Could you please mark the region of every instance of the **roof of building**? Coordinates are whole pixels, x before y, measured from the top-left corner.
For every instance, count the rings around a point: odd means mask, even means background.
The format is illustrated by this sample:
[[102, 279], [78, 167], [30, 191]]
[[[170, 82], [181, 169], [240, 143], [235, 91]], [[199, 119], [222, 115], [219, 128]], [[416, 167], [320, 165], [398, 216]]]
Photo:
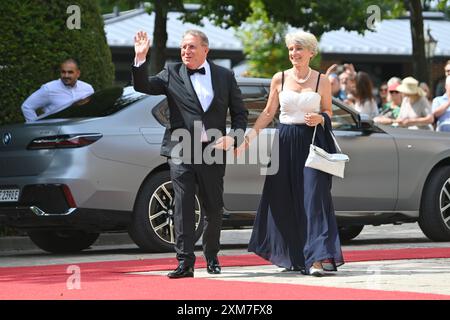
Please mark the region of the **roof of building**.
[[[374, 32], [366, 31], [364, 35], [359, 34], [354, 31], [350, 32], [343, 30], [328, 32], [322, 35], [320, 42], [320, 51], [327, 53], [356, 54], [372, 54], [395, 55], [412, 55], [412, 39], [409, 19], [394, 19], [392, 20], [384, 20], [376, 24]], [[437, 44], [435, 52], [435, 56], [450, 56], [450, 21], [444, 20], [424, 20], [424, 29], [430, 28], [430, 32], [433, 38], [437, 40]]]
[[[390, 19], [376, 23], [374, 32], [368, 31], [361, 35], [354, 31], [350, 32], [343, 30], [333, 31], [323, 34], [320, 40], [319, 48], [322, 53], [333, 54], [357, 54], [412, 55], [412, 45], [409, 19]], [[106, 36], [109, 46], [134, 46], [133, 37], [137, 31], [143, 30], [152, 36], [155, 17], [155, 13], [149, 14], [142, 8], [123, 12], [118, 16], [104, 15]], [[213, 25], [206, 17], [202, 20], [204, 27], [189, 23], [184, 23], [179, 19], [182, 14], [178, 12], [168, 12], [167, 29], [168, 37], [167, 48], [178, 48], [184, 31], [191, 28], [200, 29], [208, 35], [211, 49], [236, 50], [242, 51], [242, 43], [236, 36], [232, 28], [226, 29]], [[430, 28], [432, 37], [437, 40], [435, 56], [450, 56], [450, 21], [445, 19], [439, 14], [424, 15], [424, 29]]]
[[[214, 25], [207, 18], [201, 19], [205, 26], [200, 26], [189, 23], [183, 23], [179, 18], [183, 15], [179, 12], [168, 12], [167, 29], [168, 39], [166, 45], [169, 48], [179, 48], [181, 39], [184, 32], [189, 29], [199, 29], [207, 34], [210, 48], [215, 49], [235, 50], [242, 51], [242, 46], [241, 41], [236, 37], [232, 29], [225, 29]], [[151, 37], [153, 34], [153, 29], [155, 17], [155, 13], [149, 14], [143, 9], [135, 9], [127, 12], [116, 17], [110, 18], [105, 20], [105, 29], [107, 40], [109, 46], [134, 46], [134, 42], [133, 38], [136, 32], [141, 30], [146, 31]]]

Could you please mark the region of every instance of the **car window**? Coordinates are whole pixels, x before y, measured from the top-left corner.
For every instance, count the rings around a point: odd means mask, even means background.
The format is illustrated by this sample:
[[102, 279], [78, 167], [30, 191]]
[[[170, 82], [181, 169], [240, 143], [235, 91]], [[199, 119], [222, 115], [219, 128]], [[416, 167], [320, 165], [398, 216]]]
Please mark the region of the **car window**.
[[[267, 101], [268, 95], [267, 91], [263, 87], [255, 85], [242, 85], [240, 87], [244, 104], [249, 112], [248, 121], [248, 127], [253, 126], [262, 110], [265, 108]], [[162, 102], [152, 109], [152, 113], [161, 125], [165, 126], [169, 126], [169, 109], [168, 104], [166, 98]], [[228, 111], [227, 120], [227, 126], [231, 126], [231, 117]], [[276, 118], [269, 127], [275, 127], [278, 121]]]
[[[248, 126], [249, 128], [253, 126], [262, 111], [266, 106], [267, 101], [268, 97], [268, 90], [261, 86], [253, 85], [241, 85], [240, 88], [242, 95], [243, 101], [245, 106], [249, 112], [248, 117]], [[278, 117], [275, 117], [271, 124], [268, 125], [269, 128], [275, 128], [278, 122]], [[230, 114], [228, 114], [227, 119], [227, 125], [230, 126], [231, 122]]]
[[332, 106], [333, 115], [331, 120], [333, 129], [338, 130], [353, 130], [357, 129], [357, 123], [353, 115], [348, 111], [342, 108], [335, 103], [333, 103]]
[[98, 91], [84, 99], [77, 101], [70, 106], [58, 112], [41, 118], [42, 119], [69, 118], [79, 118], [100, 117], [104, 117], [115, 113], [125, 108], [131, 104], [146, 97], [146, 95], [136, 92], [130, 87], [123, 88], [121, 87], [111, 87], [109, 88]]

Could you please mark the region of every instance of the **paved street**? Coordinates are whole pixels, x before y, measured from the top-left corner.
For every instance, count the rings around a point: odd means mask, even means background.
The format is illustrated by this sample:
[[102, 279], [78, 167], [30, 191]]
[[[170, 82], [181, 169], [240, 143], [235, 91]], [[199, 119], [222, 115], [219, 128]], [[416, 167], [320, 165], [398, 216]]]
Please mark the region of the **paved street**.
[[[228, 283], [232, 286], [239, 282], [251, 286], [263, 284], [274, 286], [294, 285], [298, 287], [299, 292], [309, 292], [307, 296], [298, 295], [299, 299], [310, 299], [322, 298], [311, 293], [327, 289], [332, 290], [325, 298], [340, 299], [340, 293], [334, 290], [344, 290], [346, 295], [344, 299], [352, 299], [356, 297], [363, 299], [450, 299], [450, 286], [448, 282], [450, 275], [450, 257], [448, 250], [450, 243], [435, 243], [427, 239], [416, 224], [403, 224], [405, 225], [367, 226], [359, 236], [349, 243], [343, 245], [344, 256], [350, 257], [337, 273], [331, 273], [321, 279], [294, 273], [281, 272], [279, 267], [262, 263], [226, 264], [221, 275], [208, 275], [202, 267], [196, 268], [195, 279], [209, 281]], [[3, 249], [0, 253], [0, 267], [38, 266], [43, 269], [53, 265], [58, 268], [48, 272], [50, 277], [56, 277], [54, 281], [65, 283], [65, 278], [58, 280], [66, 269], [59, 270], [58, 265], [74, 265], [92, 262], [99, 263], [100, 269], [96, 271], [85, 271], [86, 278], [96, 273], [109, 268], [105, 263], [126, 263], [127, 267], [118, 272], [110, 268], [111, 273], [140, 277], [144, 282], [153, 281], [166, 281], [166, 274], [175, 262], [166, 259], [175, 257], [173, 253], [164, 253], [154, 254], [141, 252], [125, 234], [103, 235], [92, 248], [76, 254], [54, 255], [35, 248], [27, 248], [22, 244], [24, 250], [4, 249], [5, 239], [0, 240]], [[247, 252], [247, 245], [252, 229], [224, 230], [222, 234], [223, 249], [221, 255], [223, 260], [235, 260], [242, 256], [242, 261], [253, 256]], [[12, 268], [2, 278], [12, 284], [17, 282]], [[94, 288], [85, 294], [91, 294], [109, 283], [103, 281], [99, 288], [90, 280], [84, 280]], [[154, 261], [159, 266], [148, 268], [142, 265]], [[358, 254], [371, 256], [368, 260], [357, 258]], [[177, 286], [177, 282], [170, 281], [163, 286]], [[22, 279], [20, 285], [27, 285], [28, 280]], [[127, 299], [128, 290], [122, 293]], [[436, 258], [432, 255], [441, 251]], [[428, 256], [426, 252], [435, 252]], [[197, 256], [201, 257], [200, 249]], [[269, 296], [265, 299], [273, 299]]]
[[[450, 271], [449, 259], [418, 259], [416, 260], [408, 260], [373, 262], [354, 262], [343, 265], [336, 274], [329, 273], [327, 276], [318, 278], [302, 275], [298, 273], [282, 273], [280, 268], [273, 266], [230, 267], [224, 268], [220, 276], [210, 275], [203, 268], [196, 271], [195, 277], [200, 278], [230, 281], [238, 281], [302, 285], [319, 286], [338, 288], [347, 288], [426, 293], [449, 295], [450, 300], [450, 286], [448, 282]], [[167, 271], [138, 272], [134, 274], [166, 276]]]
[[[25, 266], [59, 264], [99, 261], [134, 260], [156, 258], [173, 257], [174, 253], [142, 253], [126, 234], [110, 235], [102, 235], [93, 247], [80, 253], [59, 255], [47, 253], [27, 243], [27, 250], [15, 250], [13, 243], [9, 243], [10, 248], [3, 248], [0, 252], [0, 266]], [[450, 247], [450, 243], [435, 243], [426, 238], [416, 223], [412, 224], [373, 226], [366, 226], [358, 237], [343, 246], [343, 250], [364, 250], [373, 249], [404, 248]], [[232, 255], [248, 253], [246, 247], [250, 237], [251, 229], [242, 229], [238, 230], [223, 230], [221, 239], [222, 245], [221, 255]], [[201, 255], [200, 250], [197, 255]]]

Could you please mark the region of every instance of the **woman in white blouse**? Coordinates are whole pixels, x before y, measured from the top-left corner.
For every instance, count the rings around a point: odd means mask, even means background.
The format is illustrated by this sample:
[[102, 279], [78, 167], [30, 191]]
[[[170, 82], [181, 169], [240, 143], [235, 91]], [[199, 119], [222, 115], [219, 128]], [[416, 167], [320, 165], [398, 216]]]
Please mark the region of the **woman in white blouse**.
[[378, 107], [373, 95], [373, 85], [371, 80], [369, 76], [366, 72], [359, 71], [356, 76], [356, 81], [355, 100], [354, 108], [362, 115], [372, 119], [379, 114]]

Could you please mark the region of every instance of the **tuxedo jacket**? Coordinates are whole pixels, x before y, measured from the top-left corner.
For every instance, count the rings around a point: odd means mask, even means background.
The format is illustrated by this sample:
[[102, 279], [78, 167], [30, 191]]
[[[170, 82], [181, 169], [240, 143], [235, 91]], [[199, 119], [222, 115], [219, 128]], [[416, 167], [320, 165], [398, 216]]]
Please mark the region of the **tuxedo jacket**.
[[182, 63], [175, 63], [167, 64], [165, 68], [157, 75], [149, 77], [147, 71], [147, 67], [145, 63], [139, 67], [132, 67], [134, 90], [151, 95], [166, 95], [168, 103], [170, 116], [169, 121], [170, 125], [166, 130], [163, 140], [161, 150], [161, 155], [169, 157], [172, 149], [178, 142], [171, 141], [171, 133], [175, 130], [181, 128], [187, 129], [191, 134], [193, 140], [194, 121], [201, 121], [206, 130], [214, 128], [220, 130], [223, 136], [226, 134], [226, 121], [228, 109], [230, 112], [232, 129], [241, 129], [245, 131], [247, 124], [248, 112], [243, 103], [240, 90], [232, 71], [223, 67], [217, 65], [208, 60], [210, 66], [212, 86], [214, 93], [213, 99], [209, 107], [206, 112], [203, 110], [192, 84], [185, 65]]

